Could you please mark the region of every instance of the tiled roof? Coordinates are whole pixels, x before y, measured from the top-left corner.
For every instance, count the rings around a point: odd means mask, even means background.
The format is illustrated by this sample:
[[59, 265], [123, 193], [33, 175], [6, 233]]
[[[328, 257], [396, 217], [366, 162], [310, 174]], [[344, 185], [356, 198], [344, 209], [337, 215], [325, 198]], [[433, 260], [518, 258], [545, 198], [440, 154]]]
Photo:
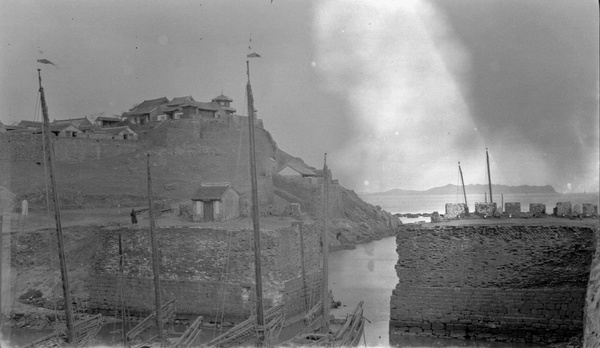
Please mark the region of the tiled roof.
[[78, 128], [70, 123], [66, 123], [62, 124], [61, 123], [57, 124], [51, 123], [50, 126], [50, 131], [53, 132], [57, 132], [61, 131], [70, 127], [72, 127], [78, 130], [79, 130]]
[[231, 102], [234, 100], [222, 94], [213, 99], [213, 101], [226, 101]]
[[102, 116], [97, 118], [96, 117], [96, 121], [109, 121], [120, 122], [121, 120], [120, 118], [114, 117], [110, 117]]
[[159, 98], [151, 100], [146, 100], [141, 103], [127, 112], [123, 113], [124, 116], [146, 114], [151, 112], [155, 110], [159, 106], [163, 104], [170, 102], [166, 97], [161, 97], [163, 98]]
[[82, 125], [88, 125], [92, 123], [85, 117], [82, 118], [69, 119], [59, 120], [55, 120], [54, 119], [53, 124], [72, 124], [78, 127]]
[[184, 97], [175, 97], [172, 101], [167, 104], [169, 106], [174, 106], [183, 104], [191, 101], [195, 101], [193, 97], [191, 96], [186, 96]]
[[296, 161], [291, 161], [285, 164], [279, 171], [283, 170], [286, 166], [290, 166], [289, 167], [303, 175], [312, 175], [312, 176], [316, 175], [314, 171], [301, 163]]
[[198, 109], [205, 110], [214, 111], [218, 111], [218, 109], [210, 103], [200, 102], [193, 101], [182, 105], [180, 106], [188, 106], [197, 107]]
[[208, 185], [202, 185], [194, 194], [191, 199], [194, 200], [203, 200], [201, 201], [210, 200], [220, 200], [226, 192], [231, 186], [230, 184], [212, 184]]
[[43, 125], [43, 123], [41, 122], [33, 121], [23, 120], [19, 122], [18, 126], [25, 127], [41, 128]]

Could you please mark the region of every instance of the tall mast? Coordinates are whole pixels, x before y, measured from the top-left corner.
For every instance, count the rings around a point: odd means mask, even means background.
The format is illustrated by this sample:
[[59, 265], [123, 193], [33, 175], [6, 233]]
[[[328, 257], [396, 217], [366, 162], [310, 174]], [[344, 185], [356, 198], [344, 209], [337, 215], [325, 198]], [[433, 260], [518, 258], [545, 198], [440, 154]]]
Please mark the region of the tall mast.
[[459, 170], [462, 186], [464, 198], [465, 204], [468, 207], [467, 199], [464, 182], [463, 175], [460, 164], [460, 162], [458, 162]]
[[490, 203], [493, 203], [492, 194], [492, 187], [490, 170], [489, 159], [488, 150], [486, 147], [486, 155], [487, 165], [488, 177], [489, 187], [490, 199]]
[[248, 79], [246, 89], [248, 102], [249, 128], [250, 168], [252, 192], [252, 214], [254, 237], [254, 242], [256, 297], [257, 301], [256, 305], [258, 336], [257, 346], [262, 346], [265, 340], [264, 325], [263, 295], [262, 284], [261, 255], [260, 229], [259, 224], [259, 207], [257, 181], [256, 166], [255, 139], [254, 127], [255, 121], [252, 88], [251, 90], [249, 67], [249, 60], [247, 60], [247, 73]]
[[68, 343], [77, 345], [74, 340], [72, 309], [72, 302], [69, 287], [64, 247], [60, 212], [59, 207], [59, 196], [56, 182], [55, 169], [53, 160], [54, 154], [52, 143], [50, 139], [50, 132], [48, 111], [43, 88], [41, 82], [41, 69], [38, 69], [39, 87], [43, 117], [44, 137], [47, 162], [48, 162], [49, 174], [53, 194], [53, 198], [55, 217], [57, 235], [59, 259], [61, 274], [66, 317], [67, 335]]
[[323, 266], [322, 295], [322, 305], [323, 309], [322, 314], [322, 320], [321, 329], [322, 333], [329, 333], [329, 320], [331, 303], [329, 297], [328, 278], [328, 254], [329, 250], [328, 243], [328, 224], [329, 192], [329, 185], [328, 168], [326, 162], [326, 152], [324, 156], [323, 176], [324, 180], [323, 191], [323, 229], [322, 242], [323, 258], [322, 262]]
[[158, 246], [158, 243], [155, 230], [155, 224], [153, 206], [153, 196], [150, 163], [150, 154], [147, 154], [147, 165], [148, 187], [149, 212], [150, 220], [150, 231], [152, 254], [152, 261], [154, 281], [155, 298], [156, 324], [159, 340], [162, 342], [164, 338], [163, 333], [162, 310], [162, 304], [160, 278]]

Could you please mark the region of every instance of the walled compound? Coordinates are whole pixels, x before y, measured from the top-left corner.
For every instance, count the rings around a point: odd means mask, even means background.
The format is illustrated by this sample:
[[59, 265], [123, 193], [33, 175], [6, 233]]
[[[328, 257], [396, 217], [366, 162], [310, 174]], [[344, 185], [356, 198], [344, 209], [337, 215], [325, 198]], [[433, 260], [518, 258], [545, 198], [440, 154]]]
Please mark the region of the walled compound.
[[399, 281], [391, 297], [390, 335], [418, 335], [467, 339], [485, 339], [518, 342], [560, 342], [582, 333], [584, 307], [589, 271], [595, 245], [593, 229], [588, 227], [556, 226], [503, 226], [481, 225], [422, 227], [405, 225], [397, 232], [397, 250], [399, 258], [396, 268]]
[[[165, 301], [176, 299], [178, 318], [201, 315], [210, 320], [223, 317], [227, 321], [241, 321], [247, 319], [256, 306], [252, 302], [255, 297], [253, 237], [252, 230], [229, 230], [213, 228], [170, 227], [157, 229], [161, 263], [160, 268], [163, 297]], [[145, 231], [124, 228], [102, 231], [101, 244], [97, 251], [91, 275], [90, 294], [90, 307], [101, 312], [115, 313], [121, 310], [121, 286], [125, 305], [129, 313], [147, 314], [153, 310], [154, 296], [149, 234]], [[319, 299], [321, 278], [320, 255], [320, 231], [315, 225], [305, 225], [270, 231], [262, 230], [261, 235], [264, 303], [267, 308], [279, 303], [285, 303], [287, 320], [304, 312]], [[303, 280], [300, 246], [300, 227], [303, 235], [305, 277]], [[121, 238], [123, 261], [123, 278], [120, 277], [119, 256], [119, 234]]]

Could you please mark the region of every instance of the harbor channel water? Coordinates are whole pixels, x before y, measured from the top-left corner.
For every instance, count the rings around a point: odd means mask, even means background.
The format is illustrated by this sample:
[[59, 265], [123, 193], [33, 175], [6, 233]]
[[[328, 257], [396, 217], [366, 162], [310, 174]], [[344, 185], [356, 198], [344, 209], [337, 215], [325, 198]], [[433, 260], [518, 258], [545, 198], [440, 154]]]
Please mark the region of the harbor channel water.
[[394, 336], [390, 339], [389, 330], [390, 306], [390, 298], [398, 280], [395, 269], [398, 258], [396, 251], [396, 237], [387, 237], [380, 240], [365, 244], [358, 245], [355, 249], [338, 251], [331, 253], [329, 261], [330, 277], [329, 281], [335, 300], [341, 302], [344, 309], [351, 311], [360, 300], [364, 301], [364, 315], [370, 322], [365, 323], [365, 341], [367, 347], [488, 347], [492, 348], [511, 347], [543, 347], [543, 345], [531, 344], [506, 343], [490, 341], [485, 341], [445, 339], [410, 336]]

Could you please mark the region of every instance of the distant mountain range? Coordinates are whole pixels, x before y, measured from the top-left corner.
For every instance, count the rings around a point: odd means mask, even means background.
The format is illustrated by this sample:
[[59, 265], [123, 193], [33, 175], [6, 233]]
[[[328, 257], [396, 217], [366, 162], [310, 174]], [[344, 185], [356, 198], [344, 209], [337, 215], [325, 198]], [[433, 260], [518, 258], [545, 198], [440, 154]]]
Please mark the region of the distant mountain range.
[[[458, 193], [462, 196], [462, 187], [453, 184], [449, 184], [441, 187], [437, 187], [422, 191], [414, 190], [393, 189], [388, 191], [376, 193], [360, 193], [364, 196], [377, 195], [381, 196], [416, 195], [454, 195]], [[535, 186], [523, 185], [519, 186], [497, 185], [492, 185], [492, 194], [517, 194], [532, 193], [555, 194], [557, 193], [553, 187], [549, 185], [543, 186]], [[465, 188], [467, 195], [472, 194], [478, 194], [489, 193], [489, 189], [488, 185], [476, 184], [474, 185], [466, 185]]]

